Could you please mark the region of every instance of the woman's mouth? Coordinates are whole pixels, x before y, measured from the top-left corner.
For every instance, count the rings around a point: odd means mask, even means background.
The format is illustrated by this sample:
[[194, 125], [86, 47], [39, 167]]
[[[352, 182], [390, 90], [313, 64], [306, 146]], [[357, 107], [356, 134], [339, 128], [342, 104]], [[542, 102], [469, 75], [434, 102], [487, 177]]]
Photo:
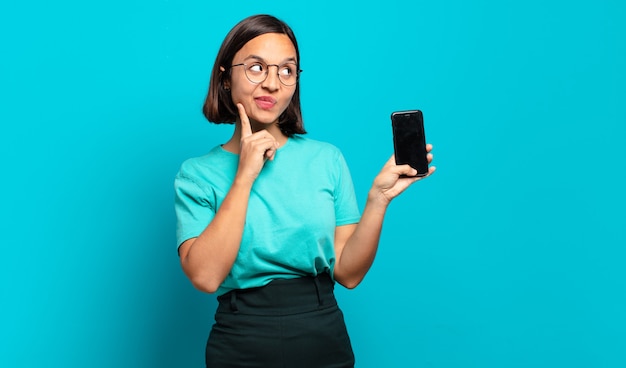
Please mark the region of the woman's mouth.
[[261, 97], [256, 97], [254, 100], [258, 107], [262, 109], [267, 110], [271, 109], [277, 102], [276, 99], [273, 98], [269, 96], [259, 96]]

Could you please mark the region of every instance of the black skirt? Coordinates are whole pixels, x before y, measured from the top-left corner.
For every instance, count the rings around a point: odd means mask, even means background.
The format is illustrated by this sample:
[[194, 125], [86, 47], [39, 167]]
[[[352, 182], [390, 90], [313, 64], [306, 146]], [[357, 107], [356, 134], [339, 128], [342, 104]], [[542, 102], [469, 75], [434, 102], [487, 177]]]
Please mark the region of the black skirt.
[[334, 294], [334, 283], [328, 274], [322, 274], [317, 277], [306, 277], [284, 280], [276, 280], [263, 287], [232, 291], [218, 297], [219, 304], [215, 317], [215, 322], [210, 333], [206, 349], [206, 364], [208, 368], [245, 367], [274, 368], [342, 368], [354, 366], [354, 356], [342, 313], [337, 304]]

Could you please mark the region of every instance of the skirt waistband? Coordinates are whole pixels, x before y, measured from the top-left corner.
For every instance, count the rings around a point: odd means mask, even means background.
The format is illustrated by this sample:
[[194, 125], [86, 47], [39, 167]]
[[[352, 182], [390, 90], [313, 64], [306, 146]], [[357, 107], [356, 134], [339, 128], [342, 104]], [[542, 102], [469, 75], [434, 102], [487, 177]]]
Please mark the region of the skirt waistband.
[[291, 279], [277, 279], [262, 287], [233, 290], [218, 297], [219, 304], [216, 313], [221, 313], [276, 316], [302, 313], [330, 307], [338, 305], [334, 296], [334, 283], [329, 274], [324, 273], [314, 277], [310, 276]]

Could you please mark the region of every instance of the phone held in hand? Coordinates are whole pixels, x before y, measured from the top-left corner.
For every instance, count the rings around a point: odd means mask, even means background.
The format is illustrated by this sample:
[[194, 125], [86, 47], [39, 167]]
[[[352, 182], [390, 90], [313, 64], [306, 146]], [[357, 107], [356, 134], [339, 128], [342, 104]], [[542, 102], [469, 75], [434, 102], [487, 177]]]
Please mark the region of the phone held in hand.
[[395, 160], [397, 165], [407, 164], [418, 171], [417, 176], [426, 176], [429, 170], [428, 165], [424, 127], [423, 120], [423, 113], [419, 110], [395, 111], [391, 115], [394, 145]]

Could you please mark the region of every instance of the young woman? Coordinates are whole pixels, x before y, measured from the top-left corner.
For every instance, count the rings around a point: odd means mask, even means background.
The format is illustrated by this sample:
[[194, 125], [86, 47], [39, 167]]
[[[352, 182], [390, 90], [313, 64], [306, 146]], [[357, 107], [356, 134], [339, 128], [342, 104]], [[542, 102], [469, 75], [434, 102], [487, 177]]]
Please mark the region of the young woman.
[[244, 19], [229, 32], [220, 49], [213, 67], [204, 113], [210, 122], [235, 124], [233, 135], [225, 144], [214, 147], [207, 155], [185, 161], [175, 179], [177, 227], [180, 260], [184, 271], [195, 287], [202, 291], [217, 294], [219, 303], [206, 348], [207, 367], [353, 367], [354, 357], [342, 313], [338, 307], [333, 292], [335, 281], [347, 288], [357, 287], [369, 269], [375, 257], [384, 216], [389, 202], [417, 180], [416, 171], [407, 165], [396, 165], [392, 156], [374, 180], [363, 213], [359, 212], [349, 171], [340, 151], [332, 145], [305, 138], [300, 108], [299, 86], [300, 56], [295, 36], [289, 26], [272, 16], [258, 15]]

